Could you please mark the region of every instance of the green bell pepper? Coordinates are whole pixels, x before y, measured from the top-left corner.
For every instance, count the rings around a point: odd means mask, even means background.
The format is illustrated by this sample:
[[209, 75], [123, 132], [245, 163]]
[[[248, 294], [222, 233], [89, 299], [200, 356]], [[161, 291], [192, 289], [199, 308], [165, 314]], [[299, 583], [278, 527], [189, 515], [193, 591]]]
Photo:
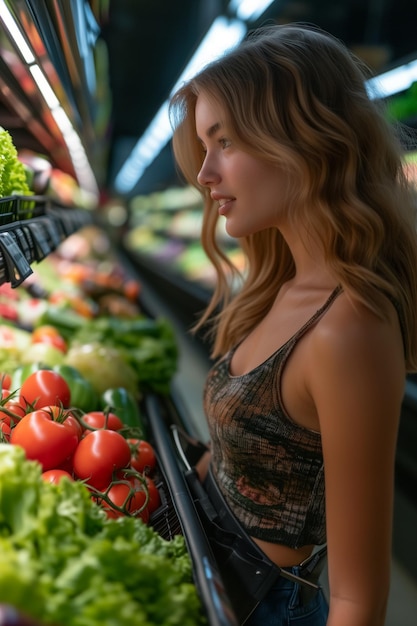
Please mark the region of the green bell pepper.
[[122, 387], [108, 388], [101, 396], [100, 400], [102, 408], [114, 413], [119, 417], [125, 426], [137, 428], [142, 432], [141, 437], [145, 439], [146, 433], [146, 426], [138, 404], [137, 400], [131, 392]]
[[61, 375], [66, 381], [70, 389], [71, 395], [71, 406], [80, 409], [85, 412], [96, 410], [98, 407], [98, 395], [89, 381], [75, 368], [64, 364], [55, 366], [53, 370]]
[[10, 387], [11, 391], [16, 391], [20, 389], [24, 381], [33, 373], [41, 369], [50, 369], [52, 368], [42, 363], [35, 362], [18, 366], [11, 375], [11, 383]]

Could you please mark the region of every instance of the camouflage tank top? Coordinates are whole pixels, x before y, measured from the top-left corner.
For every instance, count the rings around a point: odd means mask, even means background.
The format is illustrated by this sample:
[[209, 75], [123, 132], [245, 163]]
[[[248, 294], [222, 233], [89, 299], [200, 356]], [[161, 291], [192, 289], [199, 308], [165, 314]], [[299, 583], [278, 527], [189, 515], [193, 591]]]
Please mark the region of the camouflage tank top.
[[215, 364], [208, 374], [204, 391], [204, 408], [207, 416], [212, 448], [212, 469], [217, 482], [231, 510], [249, 535], [262, 540], [296, 548], [309, 544], [322, 544], [326, 541], [325, 520], [325, 496], [323, 459], [320, 433], [306, 428], [294, 422], [285, 412], [280, 395], [280, 381], [285, 363], [299, 340], [327, 311], [342, 289], [336, 288], [322, 307], [280, 348], [263, 363], [242, 376], [231, 376], [230, 363], [235, 349], [231, 350]]

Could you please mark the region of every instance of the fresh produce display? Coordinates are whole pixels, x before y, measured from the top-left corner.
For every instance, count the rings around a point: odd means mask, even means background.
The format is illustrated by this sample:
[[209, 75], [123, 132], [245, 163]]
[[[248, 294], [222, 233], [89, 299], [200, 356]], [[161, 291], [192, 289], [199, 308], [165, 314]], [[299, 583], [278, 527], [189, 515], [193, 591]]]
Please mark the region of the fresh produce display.
[[[141, 288], [138, 282], [126, 277], [116, 262], [109, 255], [108, 250], [87, 259], [68, 259], [60, 248], [41, 262], [34, 273], [15, 290], [8, 285], [0, 285], [0, 314], [3, 305], [7, 314], [0, 323], [0, 370], [11, 373], [23, 364], [39, 363], [52, 367], [63, 365], [75, 368], [93, 386], [93, 392], [99, 396], [109, 388], [124, 388], [136, 396], [148, 391], [165, 394], [169, 393], [171, 380], [177, 369], [178, 353], [176, 339], [170, 323], [164, 318], [152, 319], [142, 313], [138, 300]], [[73, 256], [82, 235], [78, 232], [63, 243], [75, 237], [75, 244], [69, 248]], [[86, 230], [92, 240], [100, 240], [89, 226]], [[118, 306], [111, 306], [110, 302], [116, 302]]]
[[[103, 404], [103, 408], [83, 411], [72, 402], [71, 389], [64, 376], [54, 369], [31, 366], [19, 389], [11, 389], [13, 379], [7, 374], [1, 377], [2, 384], [0, 406], [0, 440], [22, 447], [28, 459], [39, 462], [44, 472], [52, 470], [65, 470], [72, 479], [83, 481], [88, 487], [97, 503], [105, 505], [107, 510], [112, 507], [110, 490], [120, 483], [129, 488], [126, 497], [125, 508], [119, 507], [118, 513], [129, 515], [132, 511], [130, 501], [143, 496], [141, 511], [136, 509], [134, 513], [149, 518], [149, 498], [146, 478], [153, 478], [157, 466], [155, 452], [151, 444], [144, 439], [144, 426], [137, 408], [139, 419], [136, 424], [130, 412], [126, 423], [123, 412], [118, 414], [111, 404]], [[103, 396], [109, 401], [122, 399], [134, 401], [127, 390], [111, 389]], [[73, 375], [73, 369], [61, 366], [60, 371]], [[74, 378], [77, 382], [83, 378], [77, 373]]]
[[[26, 281], [12, 291], [8, 285], [0, 285], [0, 544], [0, 602], [45, 626], [106, 626], [173, 624], [197, 626], [206, 622], [193, 580], [191, 561], [181, 534], [164, 538], [154, 530], [167, 503], [156, 451], [148, 438], [147, 421], [141, 410], [141, 398], [146, 392], [169, 393], [171, 380], [177, 365], [177, 346], [173, 330], [166, 319], [151, 319], [141, 312], [139, 302], [140, 284], [127, 278], [106, 251], [89, 257], [77, 238], [77, 245], [50, 255]], [[75, 258], [81, 249], [87, 258]], [[9, 584], [14, 588], [12, 593], [6, 592]]]
[[[164, 319], [153, 320], [141, 315], [131, 319], [120, 319], [116, 317], [105, 317], [89, 320], [72, 312], [49, 309], [37, 320], [34, 332], [15, 327], [9, 322], [0, 323], [0, 369], [11, 373], [21, 364], [42, 363], [51, 367], [65, 365], [75, 368], [90, 382], [97, 393], [101, 394], [109, 387], [124, 387], [135, 393], [147, 391], [154, 391], [165, 394], [169, 392], [170, 384], [177, 367], [178, 354], [176, 340], [170, 324]], [[45, 325], [54, 327], [58, 334], [54, 337], [46, 335], [41, 339], [33, 340], [33, 335], [37, 330]]]
[[[0, 443], [0, 602], [45, 625], [76, 626], [142, 626], [163, 625], [198, 626], [206, 622], [192, 577], [192, 568], [183, 537], [179, 535], [167, 542], [139, 518], [132, 516], [111, 517], [93, 501], [85, 484], [67, 477], [62, 469], [60, 481], [51, 480], [50, 475], [43, 477], [40, 463], [26, 459], [22, 447]], [[121, 504], [123, 493], [113, 496]], [[20, 623], [18, 615], [15, 624]]]
[[[48, 368], [34, 364], [21, 367], [23, 374], [20, 389], [12, 389], [13, 378], [7, 374], [1, 375], [0, 442], [0, 537], [6, 537], [12, 547], [0, 555], [0, 587], [2, 582], [2, 573], [24, 562], [30, 573], [17, 573], [12, 583], [17, 591], [8, 597], [0, 591], [0, 603], [8, 601], [18, 610], [30, 611], [30, 617], [41, 620], [41, 624], [93, 626], [98, 623], [121, 626], [126, 623], [142, 625], [165, 624], [188, 624], [196, 626], [205, 622], [191, 574], [191, 567], [183, 539], [176, 536], [167, 541], [152, 531], [152, 518], [163, 506], [159, 487], [157, 455], [151, 443], [142, 437], [143, 428], [140, 421], [135, 423], [133, 408], [134, 399], [125, 388], [110, 388], [101, 396], [102, 409], [83, 411], [72, 403], [70, 383], [82, 379], [78, 372], [66, 365]], [[71, 529], [76, 543], [57, 547], [63, 530], [55, 528], [57, 545], [44, 547], [44, 518], [49, 514], [36, 508], [52, 503], [42, 503], [41, 482], [78, 500], [82, 488], [82, 509], [73, 515], [85, 526], [93, 518], [94, 531], [83, 537], [80, 548], [77, 528]], [[3, 483], [2, 460], [13, 473], [15, 463], [22, 467], [16, 475], [16, 482], [26, 466], [24, 460], [37, 468], [27, 470], [34, 480], [25, 496], [26, 483], [12, 485], [20, 493], [13, 505], [26, 521], [27, 512], [17, 504], [20, 497], [37, 519], [30, 521], [31, 532], [22, 539], [18, 531], [20, 517], [10, 531], [9, 519], [3, 512], [12, 496]], [[118, 591], [131, 608], [126, 614], [110, 605], [113, 616], [109, 619], [99, 601], [91, 603], [91, 594], [102, 588], [111, 590], [118, 579], [123, 587]], [[125, 575], [111, 573], [110, 561], [128, 558]], [[131, 576], [137, 585], [142, 576], [153, 576], [145, 592], [132, 588]], [[36, 578], [39, 588], [32, 591], [33, 601], [24, 600], [27, 587]], [[66, 500], [58, 502], [50, 515], [65, 515]], [[109, 521], [122, 526], [112, 530], [117, 548], [107, 539]], [[153, 606], [156, 596], [165, 604], [165, 594], [173, 612]], [[132, 574], [131, 568], [142, 568], [141, 550], [151, 562], [146, 561], [144, 572]], [[78, 567], [87, 551], [85, 566], [91, 575], [91, 579]], [[62, 560], [50, 563], [54, 549], [62, 552]], [[105, 579], [94, 580], [103, 566]], [[56, 602], [44, 597], [50, 593], [58, 594]], [[128, 551], [134, 551], [137, 558], [127, 557]], [[162, 558], [175, 560], [173, 564], [163, 562]], [[54, 587], [59, 569], [58, 590]], [[97, 540], [97, 552], [90, 550]], [[71, 494], [69, 484], [77, 485]], [[141, 526], [149, 527], [148, 535]], [[91, 509], [86, 504], [87, 498], [91, 503]], [[67, 503], [71, 512], [74, 505]], [[110, 544], [103, 548], [103, 541]]]

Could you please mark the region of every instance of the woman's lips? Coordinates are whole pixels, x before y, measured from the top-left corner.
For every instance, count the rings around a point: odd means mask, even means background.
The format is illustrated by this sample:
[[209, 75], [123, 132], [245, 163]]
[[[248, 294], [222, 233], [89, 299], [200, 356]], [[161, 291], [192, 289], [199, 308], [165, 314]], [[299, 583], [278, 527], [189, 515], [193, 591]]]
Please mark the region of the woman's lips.
[[224, 199], [220, 201], [219, 202], [219, 213], [220, 215], [225, 216], [229, 211], [232, 205], [233, 201], [233, 199]]

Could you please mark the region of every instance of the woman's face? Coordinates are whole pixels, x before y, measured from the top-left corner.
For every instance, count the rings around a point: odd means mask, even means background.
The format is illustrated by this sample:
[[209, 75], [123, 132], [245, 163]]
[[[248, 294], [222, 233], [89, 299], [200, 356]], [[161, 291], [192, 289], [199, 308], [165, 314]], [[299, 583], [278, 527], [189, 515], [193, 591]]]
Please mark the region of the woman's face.
[[249, 235], [271, 227], [279, 227], [285, 216], [285, 201], [289, 187], [288, 176], [282, 169], [253, 157], [234, 144], [222, 108], [200, 93], [197, 100], [195, 112], [196, 122], [196, 131], [205, 153], [205, 157], [197, 178], [200, 185], [209, 188], [211, 196], [219, 204], [218, 213], [226, 218], [226, 230], [230, 236], [237, 238]]

